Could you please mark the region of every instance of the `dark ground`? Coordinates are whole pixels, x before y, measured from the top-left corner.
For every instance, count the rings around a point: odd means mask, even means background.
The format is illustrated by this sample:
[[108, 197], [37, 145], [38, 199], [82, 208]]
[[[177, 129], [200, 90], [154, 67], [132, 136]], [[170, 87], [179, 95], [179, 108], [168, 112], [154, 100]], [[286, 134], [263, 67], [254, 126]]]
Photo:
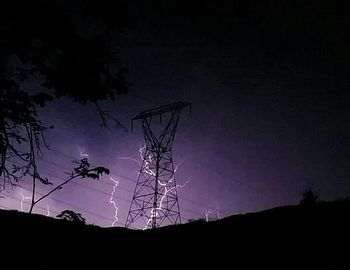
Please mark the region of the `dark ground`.
[[176, 267], [223, 266], [234, 269], [242, 269], [253, 266], [263, 269], [274, 267], [281, 269], [346, 269], [348, 252], [350, 220], [350, 200], [331, 202], [323, 202], [308, 206], [284, 206], [256, 213], [232, 216], [217, 221], [209, 222], [199, 221], [186, 224], [145, 231], [135, 231], [122, 228], [101, 228], [96, 226], [75, 224], [71, 222], [38, 215], [31, 215], [15, 211], [0, 210], [0, 227], [3, 234], [1, 245], [1, 256], [8, 262], [21, 262], [22, 255], [31, 255], [33, 264], [43, 260], [49, 260], [51, 265], [56, 264], [68, 266], [78, 264], [84, 265], [96, 263], [101, 266], [107, 264], [113, 268], [126, 268], [129, 264], [133, 268], [139, 266], [149, 268], [163, 268], [164, 263]]

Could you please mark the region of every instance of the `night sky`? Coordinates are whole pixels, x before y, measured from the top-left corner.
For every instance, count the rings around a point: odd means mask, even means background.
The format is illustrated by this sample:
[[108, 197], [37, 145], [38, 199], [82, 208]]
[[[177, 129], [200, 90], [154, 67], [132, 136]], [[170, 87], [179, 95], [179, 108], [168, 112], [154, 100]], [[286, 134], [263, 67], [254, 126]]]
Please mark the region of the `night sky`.
[[[132, 20], [127, 29], [113, 37], [113, 48], [122, 65], [129, 69], [128, 79], [134, 84], [127, 95], [118, 96], [115, 102], [101, 102], [102, 106], [111, 112], [128, 130], [111, 125], [109, 129], [99, 127], [100, 119], [93, 105], [76, 105], [64, 97], [39, 110], [43, 121], [56, 127], [47, 133], [47, 140], [52, 149], [46, 152], [43, 160], [39, 162], [40, 169], [54, 182], [58, 184], [72, 165], [71, 160], [80, 158], [82, 152], [88, 155], [93, 164], [106, 166], [111, 169], [111, 176], [119, 181], [114, 197], [119, 209], [117, 226], [124, 225], [140, 165], [131, 159], [140, 160], [138, 149], [144, 144], [141, 126], [136, 122], [132, 133], [130, 129], [131, 119], [141, 111], [181, 100], [192, 103], [192, 116], [186, 108], [182, 113], [173, 148], [175, 164], [180, 163], [176, 176], [178, 184], [189, 183], [179, 191], [182, 219], [203, 218], [208, 211], [211, 218], [256, 211], [283, 205], [298, 204], [305, 186], [309, 186], [320, 195], [321, 200], [332, 200], [350, 195], [349, 94], [349, 38], [346, 27], [349, 19], [345, 17], [345, 7], [332, 1], [228, 1], [162, 1], [156, 0], [128, 4]], [[35, 212], [46, 214], [48, 204], [51, 216], [65, 209], [71, 209], [80, 213], [91, 223], [109, 227], [114, 219], [114, 209], [109, 199], [114, 184], [107, 175], [99, 181], [79, 180], [66, 186], [39, 205]], [[28, 197], [30, 192], [17, 187], [13, 192], [10, 188], [6, 193], [18, 199], [0, 199], [0, 206], [20, 209], [21, 192]], [[29, 189], [30, 181], [24, 181], [23, 188]], [[30, 207], [24, 203], [24, 211]]]

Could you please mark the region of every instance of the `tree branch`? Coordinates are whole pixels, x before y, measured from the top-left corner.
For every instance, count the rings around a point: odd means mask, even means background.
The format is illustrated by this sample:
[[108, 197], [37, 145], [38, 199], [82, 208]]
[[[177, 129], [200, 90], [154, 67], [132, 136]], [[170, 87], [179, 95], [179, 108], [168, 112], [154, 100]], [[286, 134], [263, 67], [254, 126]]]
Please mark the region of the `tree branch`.
[[101, 167], [89, 168], [89, 164], [86, 159], [82, 159], [78, 167], [74, 168], [74, 174], [72, 171], [71, 177], [59, 185], [54, 188], [46, 194], [41, 197], [32, 203], [32, 205], [31, 209], [38, 203], [50, 195], [57, 190], [62, 188], [65, 185], [74, 179], [78, 177], [85, 178], [99, 179], [99, 175], [101, 175], [104, 173], [109, 174], [109, 170], [107, 168]]
[[30, 142], [30, 163], [29, 163], [33, 168], [32, 183], [32, 187], [31, 206], [29, 212], [30, 213], [32, 213], [33, 208], [35, 204], [35, 199], [36, 183], [37, 169], [35, 159], [35, 155], [33, 139], [33, 131], [32, 127], [27, 128], [29, 127], [26, 125], [25, 125]]
[[68, 183], [72, 180], [82, 175], [78, 174], [80, 175], [78, 175], [74, 175], [70, 178], [65, 181], [59, 185], [57, 186], [49, 192], [41, 197], [37, 200], [34, 202], [33, 206], [35, 205], [42, 200], [50, 195], [57, 190], [63, 188], [61, 187]]
[[112, 120], [115, 124], [116, 127], [119, 128], [123, 129], [126, 132], [129, 130], [116, 118], [109, 114], [109, 112], [101, 109], [101, 108], [96, 101], [94, 104], [97, 109], [100, 116], [101, 122], [100, 126], [103, 127], [108, 127], [108, 120]]

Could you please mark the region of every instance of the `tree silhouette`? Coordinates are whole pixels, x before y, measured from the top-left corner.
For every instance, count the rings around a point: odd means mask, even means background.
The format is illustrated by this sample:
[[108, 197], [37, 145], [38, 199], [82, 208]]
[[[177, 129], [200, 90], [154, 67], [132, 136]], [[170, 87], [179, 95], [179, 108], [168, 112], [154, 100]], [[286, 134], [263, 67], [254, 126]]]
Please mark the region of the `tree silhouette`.
[[[129, 16], [125, 7], [117, 0], [112, 1], [108, 0], [77, 1], [73, 3], [67, 0], [59, 1], [38, 0], [33, 2], [15, 0], [3, 2], [0, 11], [0, 164], [0, 193], [7, 183], [13, 186], [19, 185], [19, 181], [26, 175], [30, 175], [32, 179], [32, 206], [35, 205], [34, 195], [37, 181], [47, 185], [51, 184], [48, 179], [41, 176], [36, 164], [37, 157], [42, 155], [41, 147], [47, 147], [45, 140], [45, 132], [52, 127], [43, 125], [38, 115], [38, 108], [57, 98], [65, 96], [81, 104], [91, 103], [95, 105], [101, 119], [101, 125], [106, 126], [108, 120], [112, 120], [117, 126], [121, 126], [118, 120], [105, 111], [97, 103], [102, 100], [113, 100], [116, 95], [127, 93], [130, 84], [125, 77], [127, 70], [119, 66], [112, 49], [113, 43], [120, 31], [127, 25]], [[28, 80], [39, 82], [38, 91], [28, 90]]]
[[64, 210], [59, 214], [55, 217], [62, 218], [60, 219], [71, 221], [77, 223], [86, 224], [86, 219], [79, 213], [73, 212], [75, 211], [68, 210]]
[[[29, 174], [35, 179], [45, 184], [50, 184], [48, 180], [40, 176], [35, 162], [37, 155], [42, 155], [41, 146], [46, 145], [44, 137], [44, 131], [48, 128], [41, 124], [40, 118], [38, 118], [36, 106], [41, 102], [44, 95], [39, 96], [35, 95], [31, 96], [20, 90], [14, 86], [16, 88], [1, 88], [0, 109], [0, 176], [2, 179], [0, 190], [4, 188], [6, 183], [13, 185], [18, 185], [20, 179], [25, 175]], [[35, 185], [34, 179], [32, 184]]]
[[39, 80], [41, 86], [52, 90], [51, 97], [58, 97], [65, 96], [82, 103], [99, 101], [114, 98], [116, 94], [126, 93], [129, 85], [124, 76], [127, 70], [122, 67], [118, 67], [118, 63], [112, 49], [113, 42], [121, 28], [125, 27], [128, 20], [128, 13], [120, 1], [104, 0], [81, 1], [73, 3], [67, 0], [57, 1], [38, 0], [30, 3], [26, 1], [12, 0], [3, 3], [0, 13], [0, 33], [1, 37], [0, 64], [2, 74], [0, 89], [6, 84], [14, 85], [23, 83], [27, 78]]
[[315, 194], [314, 193], [310, 186], [306, 187], [302, 194], [302, 199], [300, 201], [300, 205], [303, 205], [308, 206], [313, 205], [318, 202], [319, 196]]
[[62, 183], [58, 185], [47, 193], [39, 198], [35, 200], [34, 195], [35, 197], [35, 185], [33, 189], [31, 208], [30, 206], [29, 214], [30, 213], [31, 213], [35, 205], [56, 191], [62, 189], [63, 186], [67, 184], [71, 181], [77, 178], [84, 178], [99, 179], [100, 175], [104, 174], [109, 174], [109, 170], [107, 168], [101, 167], [90, 168], [90, 164], [88, 162], [86, 158], [81, 160], [77, 167], [75, 167], [69, 178]]
[[191, 218], [190, 220], [189, 218], [187, 222], [190, 223], [199, 223], [202, 222], [200, 223], [206, 222], [206, 219], [204, 218], [200, 218], [194, 219], [196, 218]]

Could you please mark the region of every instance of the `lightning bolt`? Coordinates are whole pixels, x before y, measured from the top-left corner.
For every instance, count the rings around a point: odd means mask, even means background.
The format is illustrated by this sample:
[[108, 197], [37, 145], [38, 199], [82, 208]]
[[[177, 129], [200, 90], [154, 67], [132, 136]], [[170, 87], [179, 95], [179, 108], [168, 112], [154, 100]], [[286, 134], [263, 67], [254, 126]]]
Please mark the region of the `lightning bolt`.
[[111, 225], [113, 228], [115, 224], [118, 220], [118, 210], [119, 210], [117, 206], [116, 201], [114, 199], [114, 195], [116, 191], [117, 186], [118, 188], [119, 181], [114, 179], [113, 177], [110, 177], [110, 180], [114, 182], [113, 190], [112, 190], [109, 202], [113, 205], [115, 211], [114, 214], [114, 220], [112, 224]]
[[[174, 166], [174, 173], [171, 178], [167, 181], [162, 182], [160, 179], [157, 180], [159, 185], [163, 187], [164, 187], [165, 191], [161, 198], [160, 197], [159, 203], [157, 207], [151, 209], [150, 212], [151, 213], [150, 217], [147, 221], [145, 226], [143, 230], [147, 229], [153, 218], [159, 216], [158, 211], [162, 210], [163, 204], [163, 202], [169, 192], [175, 193], [177, 189], [181, 189], [187, 185], [189, 181], [189, 179], [187, 179], [185, 183], [181, 185], [177, 185], [168, 189], [167, 185], [173, 182], [175, 178], [175, 174], [179, 167], [184, 161], [184, 158], [183, 160], [178, 163], [178, 164]], [[145, 153], [146, 149], [146, 145], [142, 146], [140, 146], [139, 150], [139, 154], [141, 161], [138, 160], [134, 158], [128, 157], [119, 157], [119, 159], [135, 161], [139, 166], [143, 164], [142, 168], [142, 172], [154, 177], [156, 176], [156, 172], [149, 167], [152, 163], [153, 158], [151, 154], [150, 154], [146, 156]], [[137, 175], [138, 174], [142, 173], [139, 171], [137, 171]]]
[[150, 170], [150, 165], [152, 161], [152, 155], [150, 154], [146, 157], [145, 158], [143, 153], [146, 149], [146, 145], [142, 147], [139, 150], [140, 157], [143, 162], [144, 162], [144, 166], [143, 171], [148, 174], [152, 176], [155, 176], [156, 174], [154, 170], [153, 172], [151, 168]]
[[31, 200], [32, 197], [30, 196], [24, 196], [24, 195], [21, 191], [21, 196], [22, 198], [20, 204], [20, 208], [21, 212], [24, 212], [24, 210], [23, 206], [24, 202], [26, 199]]
[[51, 206], [47, 205], [47, 214], [45, 215], [49, 217], [50, 215], [50, 207]]
[[216, 211], [216, 215], [218, 220], [221, 219], [220, 210], [220, 206], [218, 203]]
[[[211, 209], [207, 210], [205, 214], [206, 220], [206, 222], [209, 222], [211, 218], [212, 219], [213, 219], [212, 216], [210, 218], [210, 214], [213, 213]], [[217, 208], [215, 212], [216, 212], [216, 217], [217, 221], [219, 219], [221, 219], [220, 213], [219, 210], [219, 206], [217, 206]]]
[[[165, 186], [165, 191], [159, 202], [159, 206], [156, 208], [152, 208], [151, 211], [151, 215], [146, 224], [143, 230], [146, 230], [151, 222], [153, 218], [158, 216], [158, 211], [162, 209], [163, 203], [164, 200], [169, 192], [175, 193], [175, 191], [181, 189], [187, 185], [189, 181], [189, 179], [187, 179], [185, 183], [181, 185], [176, 185], [176, 186], [169, 189], [166, 187]], [[174, 171], [175, 173], [175, 168]], [[169, 182], [171, 181], [170, 179]], [[172, 179], [174, 179], [173, 177]]]
[[[22, 193], [24, 192], [22, 192], [20, 193], [22, 198], [20, 202], [20, 208], [21, 212], [24, 212], [24, 206], [25, 200], [31, 200], [32, 197], [30, 196], [26, 196]], [[50, 207], [48, 203], [46, 209], [47, 210], [46, 215], [46, 216], [50, 216]]]
[[[144, 149], [145, 151], [146, 145], [142, 146], [140, 146], [139, 153], [141, 161], [135, 158], [129, 157], [118, 157], [118, 159], [123, 160], [128, 160], [132, 161], [136, 163], [140, 166], [142, 165], [142, 161], [144, 161], [143, 153]], [[135, 171], [138, 176], [140, 172], [141, 171], [137, 170]]]
[[[174, 173], [171, 178], [167, 181], [163, 182], [159, 179], [157, 180], [159, 185], [164, 187], [165, 191], [163, 195], [160, 199], [158, 207], [150, 209], [150, 213], [151, 213], [150, 217], [147, 221], [145, 226], [143, 230], [147, 229], [153, 218], [159, 216], [158, 212], [162, 209], [163, 203], [164, 200], [169, 192], [175, 193], [176, 189], [180, 189], [186, 186], [189, 181], [189, 179], [182, 185], [177, 185], [173, 187], [169, 188], [167, 186], [168, 184], [173, 182], [175, 178], [175, 174], [179, 167], [183, 162], [185, 160], [181, 160], [174, 168]], [[145, 157], [144, 152], [146, 149], [146, 145], [145, 145], [139, 149], [139, 154], [141, 159], [144, 164], [143, 168], [143, 172], [144, 172], [149, 175], [154, 177], [156, 176], [156, 172], [150, 168], [150, 165], [152, 161], [152, 156], [150, 153], [149, 155]]]
[[205, 215], [206, 219], [206, 222], [209, 222], [209, 214], [212, 213], [210, 209], [208, 210], [207, 210]]
[[[119, 181], [114, 179], [113, 177], [110, 177], [110, 181], [111, 181], [114, 183], [113, 188], [110, 195], [109, 203], [113, 205], [114, 211], [114, 217], [113, 215], [114, 220], [111, 225], [113, 228], [115, 224], [117, 221], [118, 223], [118, 213], [119, 209], [116, 202], [114, 198], [115, 193], [119, 183]], [[80, 157], [86, 158], [90, 156], [85, 152], [85, 149], [78, 146], [79, 154], [80, 152]], [[119, 158], [122, 159], [128, 159], [126, 158]]]
[[80, 153], [80, 157], [88, 158], [89, 156], [85, 151], [85, 149], [84, 148], [78, 147], [79, 153]]
[[[119, 183], [119, 181], [114, 179], [113, 177], [110, 177], [110, 179], [114, 184], [112, 191], [110, 196], [109, 203], [113, 205], [114, 209], [114, 217], [113, 215], [114, 220], [111, 225], [113, 228], [115, 224], [117, 221], [118, 223], [118, 213], [119, 209], [116, 202], [114, 198], [115, 193]], [[86, 153], [84, 148], [78, 147], [78, 149], [80, 153], [80, 157], [83, 157], [86, 158], [90, 156]], [[130, 158], [118, 158], [121, 159], [132, 159]]]
[[[150, 154], [146, 157], [145, 158], [143, 152], [145, 151], [146, 147], [146, 145], [139, 149], [139, 152], [141, 160], [144, 162], [144, 166], [143, 171], [151, 176], [155, 176], [156, 174], [156, 172], [151, 169], [150, 166], [150, 165], [152, 161], [152, 155]], [[159, 185], [164, 186], [165, 186], [169, 183], [172, 183], [175, 177], [175, 174], [178, 169], [178, 168], [184, 161], [184, 159], [178, 163], [174, 168], [174, 173], [169, 181], [162, 183], [158, 178], [158, 181]], [[137, 163], [141, 164], [140, 162]], [[139, 171], [138, 173], [140, 173]]]

